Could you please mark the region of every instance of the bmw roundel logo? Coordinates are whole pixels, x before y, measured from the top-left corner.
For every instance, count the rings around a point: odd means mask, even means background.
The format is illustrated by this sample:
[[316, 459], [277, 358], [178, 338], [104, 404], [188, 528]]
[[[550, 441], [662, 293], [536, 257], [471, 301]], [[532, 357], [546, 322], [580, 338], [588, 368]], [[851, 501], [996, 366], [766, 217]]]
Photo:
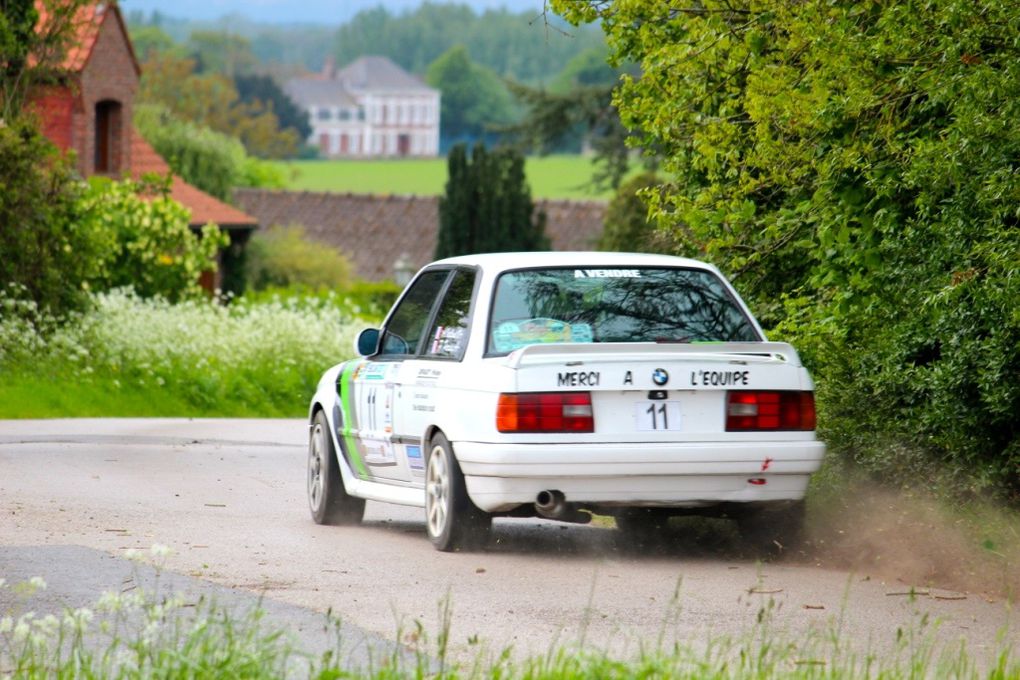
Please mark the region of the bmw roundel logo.
[[652, 375], [652, 379], [655, 384], [659, 386], [663, 386], [667, 384], [669, 380], [669, 375], [666, 369], [658, 368], [653, 371]]

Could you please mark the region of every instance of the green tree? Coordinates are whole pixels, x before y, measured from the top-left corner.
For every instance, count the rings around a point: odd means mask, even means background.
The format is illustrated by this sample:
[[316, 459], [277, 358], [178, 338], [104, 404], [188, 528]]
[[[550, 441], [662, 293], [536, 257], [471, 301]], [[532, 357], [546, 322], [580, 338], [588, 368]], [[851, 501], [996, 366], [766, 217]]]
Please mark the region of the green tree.
[[592, 26], [564, 31], [565, 24], [556, 17], [550, 17], [552, 28], [547, 28], [532, 9], [516, 12], [501, 9], [475, 13], [468, 5], [451, 3], [425, 3], [412, 11], [392, 13], [381, 7], [360, 12], [337, 31], [334, 55], [337, 63], [342, 65], [366, 54], [384, 55], [412, 73], [422, 74], [443, 53], [458, 44], [463, 44], [476, 63], [488, 68], [501, 77], [507, 77], [531, 84], [539, 84], [555, 73], [577, 53], [604, 44], [602, 33]]
[[544, 154], [557, 151], [578, 152], [586, 145], [593, 151], [592, 161], [595, 168], [592, 181], [595, 186], [618, 187], [630, 168], [632, 150], [628, 144], [630, 133], [622, 123], [613, 101], [614, 86], [610, 84], [577, 86], [562, 94], [550, 92], [542, 88], [512, 82], [509, 88], [526, 111], [520, 121], [501, 130], [517, 138], [522, 147]]
[[441, 92], [440, 132], [444, 140], [483, 137], [495, 127], [506, 125], [514, 118], [514, 106], [508, 90], [499, 77], [490, 70], [472, 62], [465, 47], [459, 44], [445, 52], [429, 66], [426, 76], [426, 82]]
[[170, 53], [183, 58], [186, 53], [183, 47], [179, 45], [165, 32], [157, 26], [141, 26], [129, 25], [129, 31], [131, 40], [135, 53], [139, 60], [146, 61], [160, 53]]
[[[101, 235], [94, 235], [76, 221], [76, 203], [82, 188], [68, 159], [40, 134], [27, 102], [38, 88], [60, 82], [62, 65], [74, 31], [74, 22], [84, 4], [83, 0], [56, 1], [0, 0], [0, 173], [0, 284], [14, 286], [19, 294], [54, 312], [82, 305], [89, 281], [98, 273], [101, 256], [108, 244]], [[46, 13], [46, 22], [40, 20], [40, 8]]]
[[310, 136], [312, 131], [307, 112], [294, 103], [271, 76], [255, 74], [249, 75], [238, 74], [234, 78], [234, 84], [238, 92], [240, 101], [249, 104], [258, 104], [272, 111], [277, 116], [281, 130], [293, 129], [299, 140], [305, 140]]
[[621, 185], [608, 205], [604, 221], [604, 228], [598, 243], [598, 250], [630, 252], [668, 252], [670, 247], [657, 232], [655, 220], [649, 219], [649, 207], [643, 192], [656, 189], [662, 181], [654, 172], [647, 172], [636, 176]]
[[94, 233], [77, 218], [77, 203], [82, 187], [69, 160], [27, 121], [20, 119], [0, 126], [0, 284], [16, 284], [24, 295], [42, 307], [55, 311], [78, 307], [82, 304], [89, 285], [101, 272], [104, 255], [113, 244], [104, 230]]
[[876, 470], [918, 480], [937, 460], [978, 486], [992, 485], [1020, 496], [1020, 383], [1004, 377], [1020, 374], [1020, 317], [1015, 313], [1020, 255], [1020, 174], [1020, 129], [1013, 123], [1020, 114], [1020, 14], [1011, 4], [994, 1], [937, 0], [919, 8], [907, 3], [705, 1], [680, 10], [657, 2], [552, 2], [574, 21], [598, 21], [607, 34], [613, 60], [632, 59], [641, 66], [641, 77], [626, 78], [614, 97], [624, 123], [637, 133], [636, 144], [661, 150], [668, 183], [650, 195], [653, 212], [679, 252], [710, 258], [731, 274], [767, 324], [799, 342], [815, 367], [824, 426], [834, 435], [831, 444]]
[[544, 232], [546, 217], [541, 211], [536, 214], [524, 173], [524, 159], [516, 149], [504, 147], [490, 151], [480, 142], [474, 146], [470, 156], [464, 144], [455, 145], [448, 155], [448, 180], [445, 193], [439, 200], [439, 230], [435, 257], [440, 258], [474, 253], [547, 250], [550, 244]]
[[63, 75], [62, 64], [76, 32], [75, 28], [81, 9], [89, 3], [83, 0], [0, 0], [0, 88], [0, 121], [10, 121], [21, 115], [24, 103], [33, 89], [57, 82]]
[[549, 85], [549, 91], [558, 94], [566, 94], [578, 87], [601, 86], [614, 86], [620, 79], [621, 71], [608, 63], [608, 54], [606, 45], [600, 45], [585, 50], [574, 55], [564, 66]]
[[141, 104], [155, 104], [169, 111], [176, 117], [237, 138], [252, 155], [265, 158], [294, 157], [301, 141], [296, 131], [290, 128], [282, 129], [271, 105], [260, 101], [242, 102], [232, 79], [217, 73], [195, 73], [195, 60], [179, 58], [167, 52], [151, 55], [144, 65], [137, 102]]
[[250, 41], [241, 36], [223, 31], [200, 30], [192, 32], [187, 44], [187, 50], [195, 61], [197, 73], [210, 73], [222, 75], [232, 79], [239, 75], [251, 74], [258, 67], [258, 60], [252, 52]]

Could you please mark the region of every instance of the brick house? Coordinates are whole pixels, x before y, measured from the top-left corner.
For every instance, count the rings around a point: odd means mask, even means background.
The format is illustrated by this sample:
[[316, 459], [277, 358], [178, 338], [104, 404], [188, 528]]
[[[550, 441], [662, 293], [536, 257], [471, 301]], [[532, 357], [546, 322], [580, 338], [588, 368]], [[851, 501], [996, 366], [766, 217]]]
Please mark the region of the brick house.
[[[63, 150], [74, 152], [78, 171], [84, 177], [100, 175], [116, 178], [127, 176], [137, 179], [146, 173], [170, 174], [170, 168], [134, 128], [132, 122], [134, 98], [139, 86], [141, 71], [121, 13], [116, 3], [100, 3], [85, 6], [76, 18], [72, 43], [61, 68], [64, 75], [59, 84], [47, 87], [32, 95], [32, 104], [39, 116], [41, 132]], [[171, 182], [170, 196], [191, 211], [190, 226], [196, 231], [209, 222], [215, 224], [230, 235], [230, 245], [220, 256], [220, 269], [213, 277], [212, 271], [203, 276], [202, 285], [211, 290], [219, 287], [237, 261], [249, 237], [259, 224], [255, 218], [216, 199], [174, 175]], [[47, 20], [44, 11], [40, 10], [42, 23]]]
[[439, 117], [440, 93], [383, 56], [364, 56], [341, 69], [336, 69], [330, 58], [321, 73], [308, 77], [292, 79], [285, 83], [284, 90], [292, 100], [305, 110], [313, 130], [308, 142], [318, 147], [323, 157], [429, 157], [437, 155], [439, 148]]

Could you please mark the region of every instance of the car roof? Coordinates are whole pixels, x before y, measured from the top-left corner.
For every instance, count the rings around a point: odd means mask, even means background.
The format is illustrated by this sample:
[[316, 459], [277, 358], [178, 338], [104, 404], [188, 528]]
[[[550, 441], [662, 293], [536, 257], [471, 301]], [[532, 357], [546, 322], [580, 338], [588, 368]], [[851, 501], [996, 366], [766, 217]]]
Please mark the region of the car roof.
[[537, 267], [553, 267], [557, 266], [572, 267], [683, 267], [707, 269], [717, 271], [713, 265], [698, 260], [657, 254], [587, 251], [569, 252], [541, 251], [533, 252], [488, 253], [453, 257], [436, 261], [431, 265], [460, 265], [477, 266], [487, 270], [501, 271]]

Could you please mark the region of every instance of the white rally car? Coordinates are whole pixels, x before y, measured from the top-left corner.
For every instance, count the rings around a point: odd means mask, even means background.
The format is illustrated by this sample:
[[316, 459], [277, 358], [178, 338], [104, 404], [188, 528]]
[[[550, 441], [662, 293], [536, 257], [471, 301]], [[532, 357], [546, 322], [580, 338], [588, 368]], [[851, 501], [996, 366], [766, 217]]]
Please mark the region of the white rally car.
[[819, 468], [825, 445], [816, 439], [812, 380], [790, 344], [769, 342], [741, 299], [715, 267], [698, 261], [658, 255], [547, 252], [476, 255], [440, 260], [423, 268], [402, 293], [380, 329], [364, 329], [357, 341], [359, 357], [326, 370], [311, 402], [307, 488], [312, 517], [321, 524], [359, 523], [366, 499], [424, 507], [428, 538], [442, 551], [482, 546], [494, 517], [541, 517], [584, 523], [595, 513], [614, 516], [620, 529], [647, 537], [673, 514], [732, 516], [754, 549], [781, 547], [797, 535], [810, 474]]

